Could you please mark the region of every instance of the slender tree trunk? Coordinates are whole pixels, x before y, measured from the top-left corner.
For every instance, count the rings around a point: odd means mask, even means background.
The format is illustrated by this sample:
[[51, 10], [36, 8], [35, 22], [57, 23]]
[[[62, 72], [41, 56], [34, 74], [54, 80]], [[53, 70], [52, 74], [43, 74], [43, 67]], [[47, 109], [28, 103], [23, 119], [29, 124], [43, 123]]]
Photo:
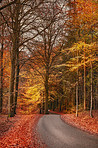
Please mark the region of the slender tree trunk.
[[17, 100], [18, 95], [18, 91], [19, 79], [19, 70], [20, 72], [19, 65], [19, 50], [17, 50], [17, 63], [16, 72], [16, 76], [15, 89], [15, 101], [14, 114], [16, 114]]
[[98, 102], [97, 104], [98, 100], [98, 74], [96, 77], [96, 82], [97, 80], [95, 87], [96, 85], [95, 90], [96, 88], [95, 95], [95, 109], [97, 109], [98, 107]]
[[[63, 76], [63, 94], [64, 104], [66, 99], [65, 92], [66, 88], [65, 88], [64, 75]], [[66, 104], [65, 103], [65, 105], [66, 105]]]
[[76, 117], [78, 117], [78, 91], [79, 87], [78, 89], [79, 85], [78, 87], [79, 84], [78, 79], [78, 74], [79, 76], [78, 72], [79, 74], [78, 65], [78, 49], [77, 51], [77, 76], [76, 89]]
[[78, 117], [78, 82], [76, 82], [76, 117]]
[[59, 105], [58, 103], [59, 111], [60, 113], [61, 111], [61, 97], [62, 97], [59, 93], [59, 100], [58, 101]]
[[61, 100], [59, 103], [59, 112], [61, 112]]
[[15, 73], [15, 61], [16, 57], [15, 50], [13, 47], [11, 57], [11, 69], [10, 82], [10, 87], [9, 94], [10, 92], [9, 97], [9, 106], [8, 113], [10, 117], [13, 117], [14, 115], [14, 104], [15, 106], [14, 101], [14, 87]]
[[93, 80], [92, 82], [93, 78], [93, 70], [92, 61], [90, 61], [91, 67], [91, 95], [90, 108], [90, 116], [93, 117], [92, 113], [92, 109], [93, 99]]
[[49, 89], [48, 83], [49, 77], [49, 71], [47, 67], [46, 71], [45, 84], [45, 114], [48, 114], [48, 101]]
[[1, 80], [0, 93], [0, 114], [2, 112], [2, 108], [3, 98], [3, 38], [4, 32], [3, 34], [4, 31], [2, 26], [2, 37], [1, 50]]
[[85, 47], [84, 49], [84, 110], [86, 110], [86, 72], [85, 59]]
[[54, 101], [52, 101], [52, 109], [54, 112]]
[[[90, 108], [90, 116], [93, 117], [92, 112], [93, 100], [93, 71], [92, 58], [92, 48], [91, 51], [91, 56], [90, 60], [91, 70], [91, 95]], [[92, 33], [91, 35], [92, 39], [92, 44], [93, 42], [93, 31], [91, 27]], [[93, 10], [92, 11], [93, 13]]]

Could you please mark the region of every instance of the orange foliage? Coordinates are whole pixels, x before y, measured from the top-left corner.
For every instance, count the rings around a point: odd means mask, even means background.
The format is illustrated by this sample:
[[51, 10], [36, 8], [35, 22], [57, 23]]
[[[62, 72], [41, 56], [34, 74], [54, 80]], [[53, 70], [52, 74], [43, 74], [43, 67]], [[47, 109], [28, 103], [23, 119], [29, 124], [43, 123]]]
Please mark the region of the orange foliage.
[[[35, 128], [39, 119], [42, 115], [36, 114], [32, 114], [34, 115], [24, 115], [19, 116], [19, 115], [10, 119], [12, 121], [8, 121], [11, 127], [10, 130], [9, 130], [2, 134], [0, 141], [0, 148], [17, 147], [25, 148], [26, 147], [37, 148], [42, 147], [44, 148], [45, 146], [41, 141], [40, 139], [39, 141], [39, 136]], [[6, 123], [5, 125], [2, 121], [2, 123], [4, 126], [2, 127], [6, 129]]]
[[72, 2], [72, 6], [73, 8], [70, 12], [70, 13], [72, 17], [72, 19], [70, 20], [76, 28], [80, 28], [79, 27], [83, 29], [89, 29], [96, 24], [97, 19], [98, 17], [97, 8], [98, 4], [95, 2], [91, 0], [75, 0], [75, 2]]

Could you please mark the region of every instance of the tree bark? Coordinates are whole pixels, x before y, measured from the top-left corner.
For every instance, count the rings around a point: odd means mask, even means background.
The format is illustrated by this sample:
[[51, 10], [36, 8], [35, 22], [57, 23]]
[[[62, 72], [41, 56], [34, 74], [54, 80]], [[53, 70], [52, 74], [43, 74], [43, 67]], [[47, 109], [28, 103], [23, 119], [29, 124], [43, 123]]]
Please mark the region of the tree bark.
[[84, 49], [84, 110], [86, 110], [86, 72], [85, 59], [85, 47]]
[[48, 101], [49, 89], [48, 83], [49, 77], [49, 71], [47, 66], [46, 72], [45, 83], [45, 114], [48, 114]]
[[11, 71], [10, 82], [10, 86], [9, 95], [10, 93], [9, 98], [9, 106], [8, 113], [10, 117], [13, 117], [14, 115], [15, 102], [14, 89], [15, 74], [16, 58], [18, 56], [16, 56], [19, 51], [18, 52], [19, 48], [19, 19], [18, 21], [19, 17], [20, 6], [19, 8], [20, 4], [19, 6], [20, 2], [20, 0], [17, 0], [16, 5], [15, 11], [15, 15], [14, 17], [15, 21], [13, 23], [13, 40], [12, 38], [13, 43], [13, 47], [11, 53]]
[[11, 60], [11, 71], [10, 80], [10, 84], [9, 97], [9, 109], [8, 113], [10, 117], [13, 117], [14, 115], [14, 104], [15, 106], [14, 101], [14, 87], [15, 73], [15, 58], [16, 60], [15, 48], [12, 49]]
[[3, 41], [4, 29], [3, 31], [4, 28], [2, 26], [2, 37], [1, 50], [1, 81], [0, 94], [0, 114], [2, 112], [2, 108], [3, 98]]
[[78, 117], [78, 82], [76, 82], [76, 117]]
[[92, 82], [93, 76], [93, 72], [92, 61], [90, 61], [91, 67], [91, 95], [90, 108], [90, 116], [93, 117], [92, 112], [93, 99], [93, 80]]
[[77, 76], [76, 89], [76, 117], [78, 117], [78, 90], [79, 88], [78, 89], [79, 85], [78, 87], [79, 83], [78, 76], [79, 75], [78, 64], [78, 49], [77, 52]]
[[[92, 58], [92, 48], [91, 51], [91, 55], [90, 59], [91, 71], [91, 94], [90, 107], [90, 116], [93, 117], [92, 113], [93, 101], [93, 71]], [[92, 40], [92, 44], [93, 42], [93, 31], [91, 27], [92, 32], [91, 34]], [[93, 9], [92, 12], [93, 14]]]
[[19, 78], [19, 70], [20, 72], [19, 65], [19, 50], [17, 50], [17, 62], [16, 60], [17, 64], [16, 71], [16, 76], [15, 89], [15, 101], [14, 114], [16, 114], [17, 102], [18, 92]]

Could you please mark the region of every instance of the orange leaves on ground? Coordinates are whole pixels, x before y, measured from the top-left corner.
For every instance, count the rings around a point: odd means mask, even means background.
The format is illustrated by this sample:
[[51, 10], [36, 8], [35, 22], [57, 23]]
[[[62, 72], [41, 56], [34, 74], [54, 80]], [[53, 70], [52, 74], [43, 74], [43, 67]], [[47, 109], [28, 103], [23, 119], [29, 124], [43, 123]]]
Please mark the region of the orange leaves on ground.
[[69, 123], [69, 124], [81, 129], [88, 132], [93, 134], [97, 134], [98, 136], [98, 109], [97, 111], [93, 111], [94, 118], [92, 118], [89, 116], [89, 112], [85, 111], [87, 112], [79, 113], [79, 115], [77, 118], [75, 114], [65, 114], [61, 116], [61, 119], [64, 120], [64, 121]]
[[[42, 141], [38, 140], [37, 134], [35, 128], [38, 121], [41, 116], [42, 115], [37, 114], [33, 114], [34, 115], [19, 115], [15, 118], [19, 118], [7, 132], [2, 136], [1, 137], [0, 144], [0, 148], [15, 148], [13, 147], [21, 148], [25, 147], [26, 148], [30, 148], [28, 147], [34, 148], [41, 147], [42, 143], [41, 145], [41, 142]], [[39, 141], [40, 141], [39, 143], [38, 141]], [[42, 148], [43, 147], [44, 147], [43, 145]]]

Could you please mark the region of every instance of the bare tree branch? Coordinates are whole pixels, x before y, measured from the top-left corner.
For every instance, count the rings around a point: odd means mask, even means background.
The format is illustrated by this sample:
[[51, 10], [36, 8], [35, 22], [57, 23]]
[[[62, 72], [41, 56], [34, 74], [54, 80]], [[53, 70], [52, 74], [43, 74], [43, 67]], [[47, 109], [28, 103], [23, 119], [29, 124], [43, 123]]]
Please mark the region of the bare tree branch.
[[[1, 7], [0, 6], [0, 11], [13, 4], [17, 2], [17, 0], [15, 0], [11, 2]], [[0, 0], [0, 4], [2, 1], [3, 0]]]

